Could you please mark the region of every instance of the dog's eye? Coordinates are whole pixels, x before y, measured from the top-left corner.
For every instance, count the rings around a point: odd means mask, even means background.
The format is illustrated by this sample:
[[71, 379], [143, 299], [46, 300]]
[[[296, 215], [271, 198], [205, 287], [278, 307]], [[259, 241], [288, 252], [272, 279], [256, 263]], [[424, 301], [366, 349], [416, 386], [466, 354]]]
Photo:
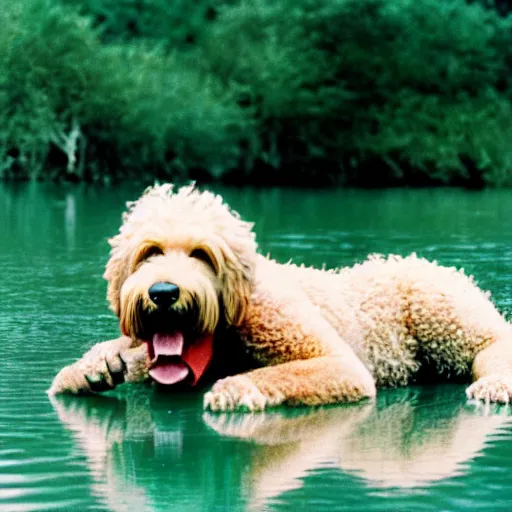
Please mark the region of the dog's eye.
[[190, 253], [190, 257], [194, 258], [205, 263], [215, 270], [215, 267], [211, 258], [208, 253], [204, 250], [199, 248], [196, 248]]
[[155, 256], [163, 255], [163, 251], [160, 247], [156, 246], [149, 246], [141, 253], [138, 259], [140, 263], [141, 262]]
[[134, 258], [131, 263], [131, 272], [135, 271], [138, 267], [150, 258], [154, 256], [158, 256], [164, 254], [163, 250], [159, 247], [155, 245], [151, 245], [147, 244], [149, 245], [142, 246], [140, 250], [136, 254]]

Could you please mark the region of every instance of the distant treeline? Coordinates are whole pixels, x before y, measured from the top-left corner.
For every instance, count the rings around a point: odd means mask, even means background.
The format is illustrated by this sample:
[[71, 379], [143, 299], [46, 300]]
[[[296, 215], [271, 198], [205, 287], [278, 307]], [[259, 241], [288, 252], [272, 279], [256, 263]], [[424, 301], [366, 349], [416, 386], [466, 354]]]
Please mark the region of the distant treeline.
[[0, 11], [0, 177], [8, 179], [40, 179], [106, 181], [139, 178], [218, 180], [240, 183], [322, 185], [334, 183], [364, 186], [447, 184], [471, 186], [512, 185], [512, 17], [508, 16], [511, 5], [505, 0], [161, 0], [9, 0]]

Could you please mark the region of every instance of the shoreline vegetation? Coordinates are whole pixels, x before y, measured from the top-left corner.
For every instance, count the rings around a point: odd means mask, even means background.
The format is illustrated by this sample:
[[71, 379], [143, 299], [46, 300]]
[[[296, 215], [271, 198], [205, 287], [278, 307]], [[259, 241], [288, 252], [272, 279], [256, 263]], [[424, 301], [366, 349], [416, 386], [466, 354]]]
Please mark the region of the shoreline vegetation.
[[10, 0], [0, 11], [0, 179], [75, 181], [107, 183], [130, 179], [149, 179], [213, 181], [236, 184], [384, 186], [454, 185], [475, 188], [512, 185], [512, 19], [507, 1], [419, 0], [178, 0]]

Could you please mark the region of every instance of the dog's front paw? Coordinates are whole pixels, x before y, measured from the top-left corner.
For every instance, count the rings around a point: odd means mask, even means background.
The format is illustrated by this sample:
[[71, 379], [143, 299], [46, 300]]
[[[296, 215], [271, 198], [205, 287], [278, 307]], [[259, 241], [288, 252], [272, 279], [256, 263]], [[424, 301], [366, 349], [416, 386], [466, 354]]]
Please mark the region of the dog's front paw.
[[249, 377], [242, 375], [237, 375], [220, 380], [215, 383], [211, 391], [207, 393], [204, 398], [204, 408], [217, 412], [240, 411], [247, 410], [252, 412], [264, 410], [269, 403], [265, 396], [251, 380]]
[[55, 376], [50, 387], [46, 392], [51, 396], [65, 393], [70, 394], [77, 394], [89, 392], [91, 391], [87, 380], [83, 371], [79, 370], [76, 363], [65, 367]]
[[114, 358], [107, 359], [102, 356], [96, 360], [85, 359], [77, 362], [62, 369], [54, 379], [48, 393], [52, 395], [63, 393], [78, 394], [92, 392], [100, 392], [112, 389], [125, 380], [126, 363], [119, 354]]
[[144, 346], [129, 348], [131, 341], [128, 337], [97, 344], [78, 361], [62, 369], [55, 378], [48, 392], [51, 395], [62, 393], [78, 394], [82, 393], [107, 391], [126, 381], [137, 381], [147, 379], [147, 352]]
[[469, 399], [473, 399], [504, 404], [508, 404], [512, 402], [512, 377], [498, 375], [483, 376], [466, 389], [466, 395]]

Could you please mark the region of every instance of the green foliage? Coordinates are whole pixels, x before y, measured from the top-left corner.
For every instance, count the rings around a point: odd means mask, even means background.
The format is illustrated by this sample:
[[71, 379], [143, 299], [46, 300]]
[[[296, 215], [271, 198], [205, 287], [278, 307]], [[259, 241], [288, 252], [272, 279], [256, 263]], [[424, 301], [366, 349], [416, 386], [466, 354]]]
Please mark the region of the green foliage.
[[1, 12], [0, 59], [1, 94], [0, 99], [0, 173], [20, 177], [29, 173], [36, 178], [40, 175], [51, 143], [65, 127], [82, 103], [85, 83], [88, 79], [87, 72], [87, 62], [98, 48], [93, 32], [88, 30], [83, 20], [70, 15], [65, 15], [58, 10], [40, 2], [15, 3], [5, 4]]
[[[103, 72], [96, 85], [89, 89], [88, 112], [84, 119], [87, 137], [94, 141], [94, 154], [89, 159], [100, 174], [106, 168], [113, 174], [121, 177], [128, 172], [164, 177], [185, 177], [194, 169], [206, 169], [214, 177], [235, 166], [240, 156], [240, 145], [250, 134], [251, 121], [225, 89], [220, 86], [214, 77], [201, 75], [190, 65], [174, 56], [164, 56], [159, 52], [124, 46], [110, 46], [104, 54]], [[107, 146], [112, 152], [112, 165], [101, 160]], [[119, 68], [120, 61], [124, 66]]]
[[78, 8], [80, 12], [91, 17], [96, 25], [101, 26], [103, 39], [107, 41], [117, 40], [146, 39], [157, 41], [163, 45], [172, 47], [185, 45], [193, 43], [198, 33], [204, 30], [205, 23], [214, 19], [216, 0], [198, 0], [194, 1], [186, 0], [63, 0], [63, 3]]
[[3, 177], [17, 178], [49, 176], [55, 178], [100, 180], [137, 174], [142, 175], [176, 176], [194, 168], [207, 169], [214, 175], [234, 166], [239, 157], [241, 142], [252, 124], [246, 115], [213, 76], [202, 76], [197, 69], [183, 58], [139, 45], [102, 45], [87, 19], [48, 0], [20, 0], [10, 4], [2, 13], [1, 25], [6, 28], [0, 33], [0, 172]]
[[234, 7], [226, 8], [203, 40], [209, 67], [227, 83], [236, 83], [240, 94], [249, 94], [252, 102], [258, 105], [260, 134], [263, 140], [263, 159], [280, 168], [294, 168], [310, 174], [327, 170], [339, 178], [358, 183], [369, 176], [362, 170], [372, 166], [387, 175], [379, 178], [384, 181], [410, 181], [414, 173], [449, 182], [468, 175], [467, 161], [488, 181], [510, 181], [511, 155], [508, 146], [512, 136], [510, 118], [510, 51], [512, 40], [511, 22], [477, 4], [469, 6], [462, 0], [280, 0], [247, 0]]
[[508, 147], [512, 137], [511, 106], [512, 20], [483, 0], [467, 3], [463, 0], [241, 0], [60, 0], [13, 0], [0, 11], [0, 176], [11, 178], [40, 177], [98, 180], [136, 176], [181, 177], [200, 176], [248, 182], [385, 184], [420, 183], [512, 184], [512, 154]]

